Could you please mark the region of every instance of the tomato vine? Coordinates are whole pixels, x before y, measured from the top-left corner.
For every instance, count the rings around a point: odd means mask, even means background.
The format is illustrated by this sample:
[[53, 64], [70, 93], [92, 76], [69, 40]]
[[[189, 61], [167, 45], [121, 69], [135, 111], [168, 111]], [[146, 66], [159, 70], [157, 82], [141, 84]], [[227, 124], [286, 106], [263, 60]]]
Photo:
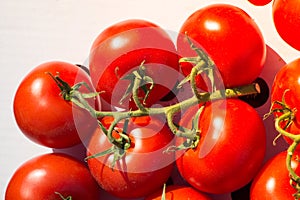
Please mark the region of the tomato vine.
[[[114, 138], [112, 134], [116, 124], [122, 120], [128, 119], [132, 117], [146, 116], [149, 115], [166, 115], [167, 123], [172, 132], [177, 136], [186, 138], [197, 143], [198, 140], [194, 130], [185, 129], [184, 127], [180, 127], [173, 122], [173, 118], [175, 114], [192, 106], [198, 104], [219, 99], [232, 98], [247, 95], [256, 94], [260, 92], [260, 88], [258, 84], [254, 83], [239, 87], [229, 88], [217, 90], [214, 86], [214, 78], [212, 75], [215, 70], [215, 66], [212, 60], [200, 49], [193, 46], [191, 47], [197, 52], [198, 56], [190, 58], [181, 58], [180, 62], [189, 62], [194, 64], [190, 76], [177, 85], [179, 88], [190, 79], [190, 84], [194, 95], [190, 98], [169, 106], [158, 108], [147, 108], [140, 102], [138, 94], [138, 89], [143, 85], [143, 81], [151, 79], [145, 73], [145, 66], [141, 63], [140, 67], [130, 75], [133, 81], [131, 86], [128, 87], [132, 92], [133, 99], [138, 109], [127, 111], [120, 111], [116, 112], [112, 111], [98, 111], [91, 107], [86, 100], [88, 98], [92, 98], [98, 95], [100, 93], [95, 92], [84, 94], [78, 91], [81, 86], [89, 87], [83, 83], [78, 83], [71, 87], [65, 82], [59, 78], [59, 74], [55, 75], [51, 75], [61, 89], [63, 98], [72, 102], [78, 106], [89, 111], [92, 116], [96, 118], [100, 118], [106, 116], [110, 116], [114, 118], [113, 122], [107, 130], [101, 124], [98, 120], [100, 126], [112, 144], [120, 148], [125, 150], [130, 147], [130, 140], [125, 134], [121, 134], [121, 139]], [[212, 92], [198, 92], [196, 84], [193, 80], [195, 80], [195, 76], [202, 73], [208, 73], [213, 88]], [[193, 142], [190, 146], [194, 146]]]

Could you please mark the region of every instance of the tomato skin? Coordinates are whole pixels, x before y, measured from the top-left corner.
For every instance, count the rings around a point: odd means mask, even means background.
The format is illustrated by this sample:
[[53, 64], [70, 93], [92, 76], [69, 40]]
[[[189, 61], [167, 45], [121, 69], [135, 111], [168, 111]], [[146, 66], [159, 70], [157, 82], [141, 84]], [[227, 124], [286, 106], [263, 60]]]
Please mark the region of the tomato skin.
[[[188, 199], [207, 200], [211, 200], [211, 198], [210, 198], [204, 194], [198, 191], [193, 188], [188, 186], [170, 185], [171, 186], [167, 186], [166, 189], [165, 198], [168, 200], [184, 200]], [[161, 200], [162, 192], [162, 190], [160, 190], [146, 197], [145, 200]]]
[[281, 38], [289, 45], [297, 50], [300, 50], [300, 40], [298, 36], [298, 32], [300, 31], [300, 9], [299, 0], [274, 0], [272, 7], [272, 11], [273, 21], [276, 29]]
[[[300, 98], [299, 99], [300, 85], [299, 81], [300, 75], [300, 58], [298, 58], [283, 66], [277, 73], [274, 80], [272, 87], [272, 94], [271, 92], [272, 101], [282, 101], [283, 95], [287, 105], [292, 109], [294, 109], [298, 110], [299, 106]], [[296, 112], [296, 119], [300, 119], [297, 114]], [[285, 96], [284, 97], [284, 93], [287, 89], [288, 90], [285, 94]]]
[[[80, 143], [90, 134], [93, 132], [97, 125], [97, 121], [93, 119], [88, 112], [63, 99], [59, 92], [61, 92], [57, 84], [47, 72], [57, 75], [59, 72], [59, 77], [65, 81], [71, 86], [78, 82], [84, 81], [89, 84], [93, 89], [89, 76], [81, 69], [75, 65], [69, 63], [58, 61], [49, 61], [51, 62], [42, 63], [27, 74], [19, 85], [14, 98], [13, 106], [15, 119], [18, 126], [24, 135], [34, 142], [47, 147], [56, 148], [64, 148], [73, 146]], [[89, 100], [90, 105], [99, 110], [101, 107], [98, 100]], [[79, 90], [83, 92], [87, 92], [89, 91], [83, 88]]]
[[7, 200], [39, 200], [43, 199], [52, 200], [56, 200], [61, 198], [55, 192], [59, 193], [65, 197], [72, 196], [72, 200], [79, 200], [83, 199], [92, 200], [96, 200], [100, 199], [100, 189], [98, 185], [91, 175], [87, 167], [81, 162], [73, 158], [73, 157], [58, 153], [50, 153], [38, 156], [31, 159], [26, 162], [17, 169], [11, 179], [6, 189], [5, 198]]
[[273, 0], [247, 0], [254, 5], [258, 6], [262, 6], [266, 5], [272, 1]]
[[[163, 153], [169, 146], [174, 145], [174, 136], [161, 119], [145, 116], [147, 117], [138, 117], [134, 119], [131, 119], [128, 125], [127, 133], [131, 139], [131, 147], [126, 150], [126, 155], [116, 162], [112, 170], [112, 166], [113, 154], [109, 154], [101, 157], [88, 159], [88, 165], [92, 174], [102, 188], [109, 193], [120, 198], [139, 198], [149, 194], [157, 190], [167, 181], [171, 174], [173, 167], [175, 158], [174, 153]], [[88, 146], [87, 156], [97, 153], [102, 152], [112, 147], [104, 133], [98, 128], [95, 132]], [[107, 128], [112, 122], [112, 118], [104, 117], [101, 121]], [[122, 121], [118, 125], [118, 129], [122, 130]]]
[[[89, 65], [92, 81], [97, 91], [104, 91], [101, 95], [103, 101], [109, 105], [104, 108], [110, 110], [114, 107], [118, 107], [127, 109], [135, 108], [131, 101], [128, 97], [121, 105], [119, 101], [123, 96], [129, 84], [129, 80], [121, 80], [127, 75], [138, 68], [143, 61], [146, 68], [146, 74], [153, 79], [155, 85], [146, 101], [145, 107], [150, 107], [169, 92], [174, 86], [177, 80], [179, 66], [178, 61], [178, 57], [175, 46], [166, 32], [157, 25], [145, 20], [129, 19], [112, 25], [101, 32], [95, 40], [91, 48], [90, 55]], [[144, 97], [145, 93], [140, 90], [140, 96]]]
[[[294, 200], [293, 194], [297, 191], [290, 185], [289, 180], [290, 180], [288, 171], [286, 167], [286, 158], [288, 152], [284, 151], [279, 153], [267, 162], [257, 175], [253, 181], [251, 186], [250, 197], [251, 200], [263, 200], [267, 199], [282, 200]], [[294, 157], [292, 161], [292, 167], [298, 175], [300, 171], [300, 166], [298, 161]]]
[[[300, 109], [300, 96], [299, 98], [300, 90], [300, 82], [299, 84], [300, 76], [300, 57], [283, 66], [277, 73], [273, 82], [271, 94], [271, 102], [277, 101], [282, 102], [284, 97], [285, 104], [292, 110], [296, 111]], [[295, 111], [295, 117], [292, 124], [285, 130], [294, 134], [300, 134], [300, 113]], [[275, 117], [281, 116], [281, 113], [275, 111]], [[273, 109], [281, 107], [275, 104], [273, 107]], [[284, 138], [290, 143], [292, 142], [288, 139]], [[284, 125], [281, 126], [284, 128]]]
[[[199, 130], [201, 134], [200, 142], [195, 149], [189, 149], [184, 152], [177, 152], [178, 159], [176, 161], [179, 172], [186, 181], [198, 190], [215, 194], [228, 193], [236, 190], [244, 186], [251, 181], [261, 166], [263, 161], [266, 149], [266, 140], [265, 129], [262, 120], [253, 107], [242, 101], [237, 99], [228, 99], [226, 100], [218, 100], [206, 105], [199, 119]], [[193, 106], [184, 115], [180, 124], [185, 127], [191, 128], [191, 120], [198, 109], [198, 106]], [[180, 138], [176, 143], [180, 145], [183, 141]]]
[[[223, 81], [225, 87], [233, 87], [248, 84], [255, 80], [262, 70], [266, 57], [266, 46], [261, 32], [259, 28], [251, 17], [244, 11], [236, 6], [224, 4], [211, 4], [211, 5], [201, 8], [188, 17], [179, 30], [180, 33], [177, 39], [177, 48], [180, 55], [184, 57], [197, 55], [192, 51], [188, 42], [186, 36], [190, 37], [195, 45], [204, 49], [215, 63], [222, 77]], [[191, 65], [184, 65], [183, 73], [188, 74], [191, 69]]]

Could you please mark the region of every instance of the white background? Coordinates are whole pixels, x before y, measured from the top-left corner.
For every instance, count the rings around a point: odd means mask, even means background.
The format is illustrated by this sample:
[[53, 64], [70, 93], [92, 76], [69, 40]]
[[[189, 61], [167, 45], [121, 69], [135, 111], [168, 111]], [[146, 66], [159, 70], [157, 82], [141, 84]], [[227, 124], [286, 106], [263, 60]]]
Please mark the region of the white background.
[[243, 8], [257, 23], [261, 29], [267, 43], [287, 62], [297, 58], [299, 52], [286, 45], [277, 34], [272, 21], [271, 10], [271, 4], [263, 7], [252, 6], [247, 0], [188, 0], [123, 0], [78, 0], [74, 1], [68, 0], [28, 0], [24, 1], [12, 0], [1, 0], [0, 6], [0, 93], [0, 164], [0, 191], [2, 197], [8, 182], [14, 171], [24, 162], [35, 155], [52, 150], [39, 146], [30, 141], [22, 135], [15, 123], [12, 108], [14, 94], [22, 78], [34, 67], [43, 62], [53, 60], [60, 60], [75, 63], [85, 63], [91, 44], [97, 35], [108, 26], [119, 21], [131, 18], [145, 19], [154, 22], [167, 30], [178, 31], [181, 25], [190, 14], [205, 5], [218, 2], [232, 4]]

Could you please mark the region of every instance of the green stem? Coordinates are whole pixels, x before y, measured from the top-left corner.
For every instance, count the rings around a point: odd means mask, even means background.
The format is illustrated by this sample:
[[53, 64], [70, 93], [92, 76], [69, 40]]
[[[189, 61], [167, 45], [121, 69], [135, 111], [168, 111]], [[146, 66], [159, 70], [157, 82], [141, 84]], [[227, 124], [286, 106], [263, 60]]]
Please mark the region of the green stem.
[[163, 191], [161, 196], [161, 200], [166, 200], [166, 184], [164, 184], [163, 187]]
[[138, 108], [138, 109], [143, 111], [146, 112], [147, 112], [147, 110], [144, 106], [140, 101], [139, 96], [138, 98], [138, 93], [141, 83], [141, 79], [136, 77], [134, 80], [132, 91], [133, 91], [132, 96], [133, 99], [135, 104]]
[[296, 135], [288, 132], [282, 128], [280, 127], [281, 122], [285, 122], [287, 119], [289, 120], [294, 118], [294, 113], [292, 110], [288, 109], [288, 111], [284, 112], [281, 116], [276, 118], [275, 121], [275, 127], [276, 129], [280, 134], [293, 140], [293, 142], [289, 147], [287, 150], [286, 164], [287, 168], [288, 171], [291, 178], [291, 182], [290, 183], [297, 191], [294, 195], [294, 196], [297, 200], [300, 196], [300, 190], [299, 192], [300, 186], [300, 178], [292, 167], [292, 159], [298, 145], [300, 141], [300, 135]]
[[275, 119], [275, 127], [278, 132], [283, 135], [295, 141], [300, 139], [300, 135], [295, 135], [286, 131], [285, 130], [281, 128], [281, 122], [286, 121], [286, 119], [290, 119], [293, 114], [293, 112], [291, 111], [289, 111], [283, 114], [279, 117]]
[[196, 64], [201, 61], [201, 58], [198, 56], [194, 57], [183, 57], [179, 59], [179, 63], [184, 62], [188, 62], [194, 64]]
[[110, 142], [118, 146], [122, 146], [119, 141], [116, 140], [112, 135], [113, 130], [119, 121], [133, 117], [145, 116], [150, 115], [160, 115], [164, 114], [167, 118], [167, 122], [169, 126], [173, 133], [179, 136], [186, 137], [192, 139], [192, 134], [188, 132], [184, 133], [178, 129], [178, 128], [173, 122], [173, 118], [175, 114], [197, 104], [215, 100], [219, 99], [239, 97], [239, 96], [259, 93], [259, 86], [256, 84], [251, 84], [241, 87], [234, 88], [222, 90], [217, 90], [212, 93], [207, 92], [203, 93], [200, 93], [200, 98], [194, 96], [190, 98], [180, 102], [176, 104], [165, 107], [158, 108], [144, 109], [138, 109], [133, 111], [113, 112], [106, 112], [98, 111], [94, 110], [91, 106], [89, 106], [85, 99], [81, 97], [81, 93], [79, 92], [73, 93], [73, 98], [79, 99], [81, 101], [81, 105], [86, 105], [86, 109], [94, 116], [98, 117], [110, 116], [114, 118], [113, 122], [110, 126], [107, 132], [107, 135]]
[[195, 67], [192, 68], [190, 75], [191, 76], [190, 78], [190, 82], [193, 93], [199, 100], [203, 97], [202, 96], [198, 91], [197, 85], [196, 82], [196, 76], [202, 67], [205, 66], [206, 63], [202, 60], [198, 62]]
[[61, 193], [57, 192], [54, 193], [60, 196], [59, 197], [63, 200], [72, 200], [72, 196], [69, 196], [65, 198]]
[[293, 180], [294, 181], [298, 183], [300, 179], [300, 178], [295, 172], [292, 167], [292, 158], [298, 144], [298, 142], [293, 142], [289, 147], [287, 150], [287, 155], [286, 162], [287, 168], [289, 172], [291, 177]]
[[296, 193], [295, 193], [292, 195], [296, 198], [294, 199], [299, 199], [300, 197], [300, 178], [296, 173], [294, 169], [292, 167], [292, 161], [294, 153], [299, 143], [299, 141], [294, 141], [289, 147], [287, 150], [287, 154], [286, 161], [287, 171], [288, 169], [291, 180], [290, 178], [290, 185], [296, 189]]
[[118, 116], [122, 119], [130, 117], [136, 117], [148, 115], [154, 115], [165, 114], [172, 111], [172, 112], [176, 112], [187, 109], [188, 108], [199, 103], [203, 103], [220, 99], [229, 98], [234, 98], [245, 95], [256, 94], [260, 92], [259, 90], [259, 86], [256, 84], [250, 84], [245, 86], [227, 89], [221, 90], [216, 90], [215, 92], [211, 93], [208, 92], [200, 93], [201, 97], [200, 100], [196, 97], [194, 96], [190, 98], [176, 104], [165, 107], [147, 109], [143, 111], [144, 110], [140, 110], [117, 112], [109, 112], [95, 111], [96, 116], [98, 117], [111, 116], [113, 117]]
[[[192, 81], [191, 85], [192, 85], [194, 93], [193, 97], [180, 102], [176, 104], [165, 107], [157, 108], [145, 108], [140, 101], [138, 95], [138, 90], [142, 81], [137, 75], [133, 82], [132, 92], [134, 101], [138, 108], [137, 110], [133, 110], [120, 112], [100, 111], [95, 110], [92, 106], [90, 106], [86, 98], [94, 97], [95, 92], [90, 95], [79, 92], [79, 88], [85, 84], [78, 84], [71, 87], [57, 76], [52, 76], [62, 91], [64, 91], [63, 99], [72, 101], [74, 104], [88, 111], [94, 118], [101, 118], [106, 116], [110, 116], [114, 118], [114, 120], [108, 129], [105, 133], [111, 143], [121, 148], [129, 148], [130, 144], [130, 140], [124, 134], [120, 134], [121, 139], [114, 138], [112, 134], [117, 124], [121, 121], [133, 117], [137, 117], [151, 115], [166, 115], [168, 125], [174, 134], [183, 137], [193, 140], [195, 136], [193, 130], [187, 131], [187, 129], [181, 129], [172, 122], [175, 114], [197, 104], [226, 98], [233, 98], [245, 95], [256, 94], [260, 92], [258, 84], [250, 84], [245, 86], [220, 90], [214, 90], [211, 92], [198, 93], [196, 86], [196, 82]], [[206, 70], [210, 70], [210, 63], [207, 69], [201, 69], [208, 65], [206, 57], [202, 63], [201, 59], [192, 70], [192, 80], [194, 80], [197, 73]]]
[[82, 93], [81, 93], [77, 90], [71, 90], [70, 95], [69, 93], [70, 98], [70, 102], [71, 101], [76, 105], [86, 110], [95, 118], [97, 117], [96, 110], [91, 106], [90, 105], [83, 96]]
[[[121, 135], [122, 140], [114, 138], [112, 134], [116, 126], [121, 120], [128, 119], [132, 117], [136, 117], [150, 115], [160, 115], [164, 114], [167, 118], [167, 122], [170, 128], [174, 134], [182, 137], [186, 137], [193, 140], [194, 134], [188, 131], [184, 132], [180, 131], [178, 127], [173, 122], [173, 118], [175, 114], [197, 104], [224, 98], [231, 98], [251, 94], [255, 94], [260, 92], [258, 84], [252, 84], [241, 87], [234, 88], [222, 90], [216, 90], [211, 93], [207, 92], [201, 93], [194, 91], [196, 95], [190, 98], [180, 102], [176, 104], [165, 107], [157, 108], [145, 108], [140, 102], [137, 94], [141, 79], [137, 78], [135, 80], [133, 88], [133, 98], [138, 108], [138, 109], [133, 111], [115, 112], [109, 112], [111, 111], [104, 112], [95, 110], [92, 106], [91, 107], [86, 99], [86, 96], [93, 97], [93, 95], [86, 95], [79, 92], [80, 85], [76, 85], [71, 88], [67, 83], [62, 80], [57, 76], [51, 75], [52, 77], [60, 87], [60, 88], [64, 93], [63, 97], [67, 100], [71, 101], [76, 105], [88, 111], [93, 117], [97, 118], [101, 118], [106, 116], [110, 116], [114, 118], [114, 120], [111, 124], [107, 131], [105, 132], [110, 142], [118, 147], [122, 148], [130, 146], [130, 140], [127, 138]], [[195, 73], [199, 70], [196, 68]]]

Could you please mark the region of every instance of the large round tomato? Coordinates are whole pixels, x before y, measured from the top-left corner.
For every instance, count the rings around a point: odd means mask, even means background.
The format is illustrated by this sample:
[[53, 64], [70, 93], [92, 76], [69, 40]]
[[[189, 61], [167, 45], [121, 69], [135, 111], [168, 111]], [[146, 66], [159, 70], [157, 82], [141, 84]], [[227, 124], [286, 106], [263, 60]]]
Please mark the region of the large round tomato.
[[[203, 193], [200, 192], [191, 187], [187, 186], [171, 185], [169, 186], [167, 186], [165, 192], [165, 198], [169, 200], [184, 200], [188, 199], [201, 200], [211, 200], [211, 198], [210, 198]], [[153, 194], [150, 195], [145, 198], [145, 200], [161, 200], [163, 191], [161, 189]]]
[[[52, 61], [41, 64], [33, 69], [22, 81], [18, 87], [15, 95], [13, 104], [14, 114], [17, 124], [22, 132], [30, 139], [35, 142], [42, 145], [53, 148], [66, 148], [78, 144], [90, 134], [93, 132], [97, 125], [97, 121], [93, 119], [89, 113], [83, 109], [75, 105], [69, 101], [64, 100], [61, 94], [61, 91], [58, 85], [48, 73], [50, 73], [54, 76], [58, 74], [60, 78], [71, 86], [79, 82], [85, 82], [90, 85], [91, 90], [93, 88], [88, 74], [75, 65], [59, 61]], [[100, 109], [100, 105], [97, 99], [90, 99], [88, 103], [96, 109]], [[92, 92], [83, 87], [79, 90], [82, 92]]]
[[[179, 54], [184, 57], [195, 56], [195, 52], [191, 49], [187, 38], [188, 36], [197, 47], [203, 48], [215, 63], [221, 75], [225, 87], [229, 87], [238, 86], [250, 83], [256, 79], [262, 70], [266, 55], [266, 46], [261, 31], [253, 19], [244, 11], [236, 6], [224, 4], [212, 4], [196, 11], [186, 19], [180, 30], [180, 33], [177, 39], [177, 46]], [[191, 69], [191, 65], [182, 65], [183, 74], [189, 74]]]
[[[265, 128], [262, 120], [254, 108], [242, 101], [237, 99], [222, 100], [214, 101], [205, 105], [205, 107], [200, 116], [198, 126], [201, 138], [197, 147], [193, 149], [189, 149], [184, 152], [177, 152], [179, 158], [176, 161], [177, 166], [180, 173], [185, 180], [194, 187], [201, 191], [218, 194], [231, 192], [240, 188], [249, 183], [258, 171], [263, 161], [266, 149], [266, 139]], [[191, 122], [198, 109], [198, 105], [189, 109], [182, 118], [180, 125], [184, 127], [191, 128]], [[182, 143], [183, 139], [179, 138], [177, 142], [178, 145]]]
[[[109, 110], [113, 107], [119, 107], [129, 109], [134, 107], [130, 99], [132, 93], [120, 103], [120, 101], [125, 94], [126, 90], [130, 83], [130, 80], [124, 78], [135, 70], [137, 70], [142, 63], [144, 63], [146, 76], [150, 76], [154, 82], [154, 86], [144, 105], [148, 108], [155, 103], [169, 92], [174, 86], [177, 80], [179, 65], [175, 46], [167, 33], [157, 25], [147, 21], [143, 20], [132, 19], [123, 21], [112, 25], [104, 30], [98, 35], [93, 44], [90, 52], [89, 65], [91, 77], [97, 91], [101, 92], [102, 101], [109, 106], [104, 108]], [[140, 89], [139, 95], [142, 100], [146, 94], [145, 89]], [[145, 82], [144, 86], [150, 88], [150, 84]]]
[[[88, 165], [91, 172], [101, 187], [112, 195], [122, 198], [137, 198], [142, 197], [157, 190], [167, 181], [171, 174], [175, 158], [174, 153], [165, 153], [164, 151], [170, 146], [174, 145], [174, 139], [173, 134], [164, 123], [162, 119], [147, 116], [130, 119], [126, 130], [127, 135], [131, 138], [131, 145], [129, 149], [127, 149], [124, 156], [113, 164], [115, 158], [113, 153], [110, 153], [101, 157], [92, 158], [88, 159]], [[92, 137], [88, 147], [88, 156], [103, 152], [113, 146], [108, 140], [107, 137], [99, 127]], [[120, 122], [115, 129], [114, 137], [118, 137], [118, 132], [125, 131], [123, 128], [124, 124]], [[104, 117], [101, 121], [106, 128], [112, 123], [112, 118], [108, 117]]]
[[298, 50], [300, 50], [300, 39], [298, 35], [298, 34], [300, 30], [300, 11], [299, 0], [274, 0], [272, 8], [272, 12], [274, 24], [278, 33], [282, 39], [292, 47]]
[[[286, 160], [287, 152], [285, 151], [278, 154], [268, 161], [257, 175], [254, 180], [251, 186], [251, 190], [250, 195], [251, 200], [263, 200], [267, 199], [286, 200], [292, 200], [296, 199], [292, 196], [296, 191], [290, 184], [289, 172], [288, 172], [286, 164]], [[298, 158], [295, 156], [292, 161], [292, 166], [296, 173], [300, 174], [300, 168]]]
[[6, 200], [35, 200], [48, 199], [46, 200], [63, 199], [59, 196], [62, 195], [65, 199], [72, 196], [72, 200], [80, 200], [84, 199], [89, 200], [97, 200], [101, 198], [99, 196], [100, 192], [100, 188], [97, 183], [93, 178], [88, 169], [83, 163], [67, 155], [58, 153], [52, 153], [50, 154], [46, 154], [35, 157], [26, 162], [18, 168], [12, 177], [7, 187], [5, 197]]
[[[296, 134], [300, 134], [300, 112], [298, 112], [300, 109], [300, 99], [299, 95], [300, 89], [300, 59], [296, 59], [282, 67], [278, 72], [275, 77], [272, 88], [271, 97], [271, 101], [274, 102], [276, 101], [283, 102], [294, 112], [295, 116], [291, 124], [286, 130], [291, 133]], [[274, 104], [273, 109], [277, 108], [282, 109], [282, 107], [277, 104]], [[275, 112], [275, 117], [281, 116], [282, 112]], [[284, 128], [286, 124], [282, 122], [282, 128]]]

